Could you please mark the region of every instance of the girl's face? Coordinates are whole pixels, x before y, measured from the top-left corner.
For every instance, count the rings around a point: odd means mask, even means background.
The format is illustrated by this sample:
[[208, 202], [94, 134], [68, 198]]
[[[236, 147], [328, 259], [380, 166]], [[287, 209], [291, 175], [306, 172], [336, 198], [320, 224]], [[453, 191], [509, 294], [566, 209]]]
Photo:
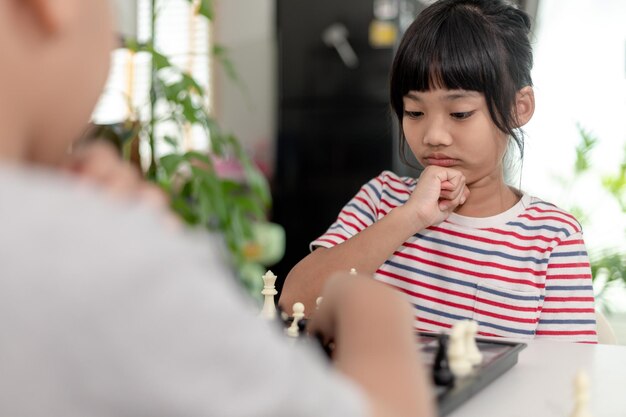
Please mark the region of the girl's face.
[[435, 165], [453, 168], [461, 172], [465, 175], [468, 186], [477, 185], [489, 185], [492, 181], [503, 182], [503, 167], [502, 162], [507, 146], [507, 135], [496, 127], [490, 116], [484, 95], [475, 91], [434, 89], [426, 92], [410, 91], [403, 99], [404, 113], [402, 123], [404, 134], [413, 153], [422, 166]]

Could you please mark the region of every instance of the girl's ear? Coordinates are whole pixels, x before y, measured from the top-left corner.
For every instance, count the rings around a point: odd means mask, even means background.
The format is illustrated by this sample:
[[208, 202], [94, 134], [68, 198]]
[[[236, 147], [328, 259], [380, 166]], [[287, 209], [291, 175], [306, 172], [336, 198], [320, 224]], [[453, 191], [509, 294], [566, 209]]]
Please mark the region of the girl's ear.
[[40, 28], [44, 31], [50, 33], [55, 33], [64, 29], [69, 20], [74, 17], [76, 4], [74, 0], [19, 0], [24, 2], [23, 4], [31, 10], [33, 15], [38, 23]]
[[516, 93], [515, 110], [515, 115], [516, 127], [521, 127], [525, 125], [531, 118], [534, 113], [535, 106], [534, 91], [531, 86], [526, 86], [521, 89]]

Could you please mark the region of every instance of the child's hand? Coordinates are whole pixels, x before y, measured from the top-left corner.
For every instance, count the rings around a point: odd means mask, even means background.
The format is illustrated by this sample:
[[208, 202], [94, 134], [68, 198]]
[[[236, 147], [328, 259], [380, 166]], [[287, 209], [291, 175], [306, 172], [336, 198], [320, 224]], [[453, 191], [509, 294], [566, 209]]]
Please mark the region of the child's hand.
[[103, 142], [96, 143], [80, 148], [71, 154], [62, 165], [62, 169], [99, 188], [116, 198], [136, 200], [157, 208], [166, 208], [168, 204], [168, 199], [161, 189], [145, 180], [137, 169], [120, 158], [112, 146]]
[[462, 173], [454, 169], [437, 166], [428, 166], [422, 173], [416, 187], [411, 196], [404, 206], [409, 209], [417, 223], [423, 228], [440, 223], [446, 219], [457, 207], [465, 202], [469, 194], [469, 190], [465, 184], [465, 178]]

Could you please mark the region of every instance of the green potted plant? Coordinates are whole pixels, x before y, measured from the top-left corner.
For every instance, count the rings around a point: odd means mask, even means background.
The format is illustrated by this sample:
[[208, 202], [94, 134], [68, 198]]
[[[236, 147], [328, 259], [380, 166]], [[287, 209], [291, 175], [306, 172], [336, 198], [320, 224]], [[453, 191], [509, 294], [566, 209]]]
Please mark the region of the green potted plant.
[[[265, 266], [277, 262], [282, 256], [284, 248], [284, 233], [281, 227], [267, 222], [267, 212], [271, 203], [271, 197], [266, 179], [251, 160], [237, 139], [232, 135], [222, 131], [206, 107], [206, 89], [189, 73], [173, 64], [169, 58], [154, 46], [160, 10], [156, 0], [150, 0], [150, 35], [147, 41], [140, 42], [133, 38], [125, 38], [125, 47], [134, 54], [147, 54], [150, 59], [150, 96], [148, 117], [138, 118], [139, 111], [132, 111], [129, 120], [108, 129], [100, 126], [99, 135], [114, 136], [125, 158], [137, 160], [138, 141], [145, 141], [148, 145], [141, 159], [148, 162], [143, 171], [147, 179], [156, 182], [170, 196], [172, 208], [186, 223], [222, 233], [239, 276], [251, 293], [258, 294], [262, 285], [261, 276]], [[209, 152], [183, 148], [184, 131], [193, 127], [201, 129], [209, 140]], [[211, 0], [187, 0], [199, 19], [213, 20], [213, 9]], [[214, 59], [221, 63], [234, 81], [238, 79], [224, 48], [216, 44], [211, 52]], [[177, 133], [160, 134], [158, 127], [164, 121], [175, 125]], [[238, 176], [226, 175], [218, 169], [226, 163], [238, 168]], [[157, 153], [158, 143], [166, 143], [171, 150], [162, 156]]]

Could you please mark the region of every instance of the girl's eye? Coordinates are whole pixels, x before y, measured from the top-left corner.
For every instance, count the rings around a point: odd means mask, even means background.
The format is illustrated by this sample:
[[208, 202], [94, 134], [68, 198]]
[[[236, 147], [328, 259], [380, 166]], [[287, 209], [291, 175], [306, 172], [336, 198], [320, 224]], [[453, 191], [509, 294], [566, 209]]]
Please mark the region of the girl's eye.
[[457, 112], [449, 114], [455, 119], [460, 120], [468, 119], [467, 118], [469, 117], [475, 112], [471, 111], [469, 112]]
[[409, 111], [405, 110], [404, 115], [412, 119], [416, 119], [423, 115], [423, 112], [415, 111]]

